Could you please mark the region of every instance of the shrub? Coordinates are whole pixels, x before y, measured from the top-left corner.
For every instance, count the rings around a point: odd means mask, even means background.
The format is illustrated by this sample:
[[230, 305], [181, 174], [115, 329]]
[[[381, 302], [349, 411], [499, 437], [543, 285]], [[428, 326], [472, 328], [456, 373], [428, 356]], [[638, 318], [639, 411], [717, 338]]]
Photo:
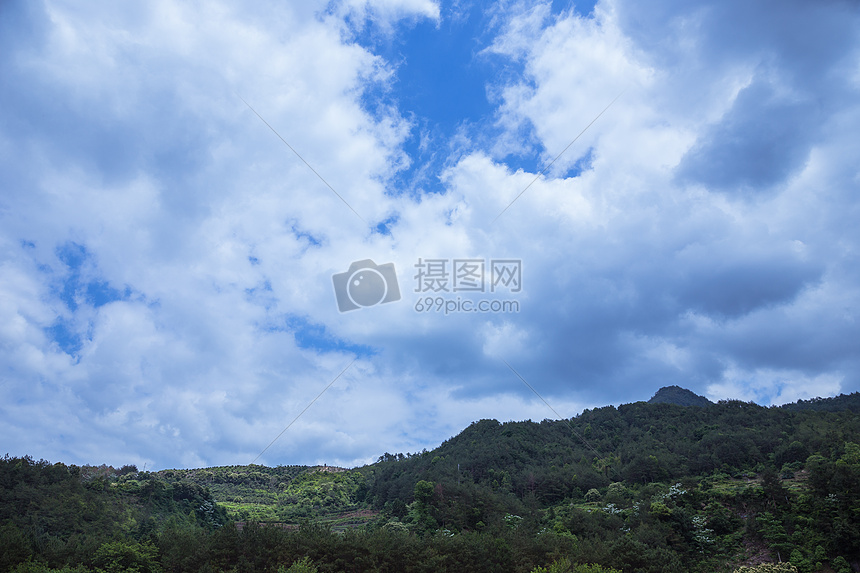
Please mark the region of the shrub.
[[734, 573], [798, 573], [798, 569], [793, 565], [789, 563], [767, 563], [752, 567], [743, 566], [735, 570]]

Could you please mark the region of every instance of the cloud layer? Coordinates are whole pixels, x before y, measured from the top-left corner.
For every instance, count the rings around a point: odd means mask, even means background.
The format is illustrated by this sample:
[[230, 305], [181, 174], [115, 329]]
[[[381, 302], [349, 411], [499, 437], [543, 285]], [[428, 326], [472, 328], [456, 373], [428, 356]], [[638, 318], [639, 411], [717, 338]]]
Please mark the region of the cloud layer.
[[[715, 399], [738, 398], [771, 404], [860, 390], [858, 215], [860, 99], [860, 10], [848, 2], [778, 4], [600, 1], [590, 13], [554, 11], [550, 2], [488, 4], [407, 0], [195, 5], [155, 1], [134, 8], [103, 1], [80, 4], [5, 2], [0, 13], [0, 187], [0, 433], [5, 451], [74, 463], [134, 463], [154, 468], [250, 463], [316, 396], [320, 397], [257, 461], [271, 465], [299, 463], [361, 464], [388, 452], [429, 449], [478, 418], [541, 419], [554, 415], [504, 363], [512, 365], [562, 416], [583, 408], [646, 399], [663, 385], [678, 384]], [[331, 277], [363, 259], [395, 264], [402, 300], [340, 314]], [[419, 99], [409, 61], [431, 61], [407, 40], [419, 32], [459, 47], [444, 53], [472, 56], [442, 64], [482, 76], [485, 100], [458, 103], [457, 84], [435, 81]], [[427, 260], [482, 262], [486, 293], [421, 291], [416, 275]], [[493, 260], [521, 260], [522, 290], [490, 290]], [[454, 301], [515, 300], [520, 312], [450, 313]], [[453, 127], [446, 109], [476, 110]]]

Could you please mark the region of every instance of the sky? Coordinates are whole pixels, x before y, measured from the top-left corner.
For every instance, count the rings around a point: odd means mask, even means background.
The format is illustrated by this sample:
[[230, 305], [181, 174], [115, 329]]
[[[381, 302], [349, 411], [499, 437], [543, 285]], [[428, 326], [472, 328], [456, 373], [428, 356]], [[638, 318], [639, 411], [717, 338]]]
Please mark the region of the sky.
[[769, 406], [860, 390], [860, 4], [845, 1], [619, 0], [596, 1], [336, 0], [228, 2], [9, 0], [0, 7], [0, 453], [78, 464], [134, 464], [146, 470], [246, 464], [359, 466], [390, 453], [430, 450], [479, 419], [536, 420], [576, 416], [586, 408], [648, 400], [661, 386], [679, 385], [714, 400], [737, 399]]

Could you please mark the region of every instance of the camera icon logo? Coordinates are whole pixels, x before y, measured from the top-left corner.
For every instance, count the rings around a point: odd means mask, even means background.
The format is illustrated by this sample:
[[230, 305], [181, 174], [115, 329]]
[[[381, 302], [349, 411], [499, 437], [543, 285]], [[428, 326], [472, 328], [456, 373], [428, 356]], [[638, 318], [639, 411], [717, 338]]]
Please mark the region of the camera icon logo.
[[338, 308], [341, 313], [357, 309], [400, 300], [401, 296], [393, 263], [377, 265], [370, 259], [354, 261], [346, 272], [334, 274], [332, 277]]

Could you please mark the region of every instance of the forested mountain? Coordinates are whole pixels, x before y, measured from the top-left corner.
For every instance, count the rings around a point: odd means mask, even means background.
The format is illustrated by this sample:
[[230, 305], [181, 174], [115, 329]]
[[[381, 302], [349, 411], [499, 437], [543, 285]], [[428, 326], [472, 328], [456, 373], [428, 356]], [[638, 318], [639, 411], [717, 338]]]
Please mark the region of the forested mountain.
[[666, 403], [684, 406], [695, 406], [706, 407], [713, 403], [706, 398], [698, 395], [689, 390], [674, 385], [660, 388], [657, 392], [647, 403]]
[[272, 468], [258, 465], [232, 466], [185, 470], [172, 469], [158, 472], [159, 477], [169, 482], [191, 482], [208, 489], [234, 520], [242, 522], [249, 521], [298, 524], [304, 517], [327, 523], [337, 527], [365, 522], [368, 513], [359, 501], [365, 498], [367, 485], [363, 474], [356, 470], [350, 471], [343, 468], [296, 466], [280, 466]]
[[[607, 526], [605, 519], [616, 519], [615, 526], [629, 529], [629, 540], [655, 538], [667, 539], [680, 536], [672, 545], [694, 554], [694, 518], [707, 525], [716, 522], [714, 511], [730, 520], [717, 527], [704, 528], [739, 537], [756, 530], [762, 514], [779, 517], [780, 539], [817, 540], [806, 550], [820, 559], [836, 550], [857, 561], [860, 538], [856, 508], [860, 502], [860, 458], [854, 461], [860, 439], [860, 418], [846, 409], [832, 412], [763, 407], [738, 401], [724, 401], [702, 409], [665, 404], [635, 403], [586, 411], [569, 421], [518, 422], [500, 423], [492, 419], [477, 422], [433, 451], [411, 456], [387, 456], [370, 469], [369, 501], [396, 516], [403, 513], [404, 504], [414, 500], [413, 485], [423, 480], [434, 484], [434, 517], [440, 525], [454, 529], [501, 526], [505, 512], [531, 516], [538, 529], [542, 510], [561, 506], [567, 521], [553, 523], [582, 538], [582, 523], [594, 522], [590, 527]], [[668, 527], [670, 513], [639, 531], [642, 504], [652, 508], [655, 495], [667, 495], [671, 488], [656, 485], [679, 483], [689, 497], [683, 514], [687, 526]], [[597, 500], [615, 503], [611, 516], [599, 519], [581, 513], [571, 516], [570, 505]], [[787, 542], [775, 551], [788, 555], [801, 550]], [[798, 519], [785, 518], [785, 511]]]
[[144, 556], [151, 547], [145, 543], [158, 533], [190, 527], [212, 530], [227, 523], [226, 513], [206, 489], [190, 481], [166, 482], [153, 473], [139, 471], [131, 465], [117, 469], [107, 466], [78, 466], [6, 456], [0, 463], [0, 571], [7, 571], [33, 557], [45, 565], [82, 564], [107, 565], [113, 553], [135, 551]]
[[809, 410], [826, 411], [850, 411], [856, 413], [860, 413], [860, 393], [854, 393], [847, 395], [841, 394], [838, 396], [830, 398], [815, 398], [807, 400], [800, 400], [796, 403], [792, 403], [781, 406], [784, 409], [795, 411]]
[[570, 420], [502, 423], [492, 419], [476, 422], [432, 452], [403, 456], [384, 455], [369, 471], [375, 478], [368, 494], [378, 503], [408, 498], [411, 493], [408, 483], [423, 479], [472, 482], [500, 488], [520, 499], [532, 491], [541, 502], [552, 503], [616, 481], [643, 484], [722, 472], [734, 475], [759, 472], [769, 467], [786, 474], [814, 453], [830, 458], [848, 442], [860, 439], [860, 419], [850, 411], [818, 412], [770, 408], [737, 401], [724, 401], [706, 408], [691, 408], [666, 404], [635, 403], [589, 410]]
[[[239, 466], [146, 473], [129, 466], [120, 469], [67, 466], [8, 457], [0, 463], [0, 544], [4, 549], [0, 570], [43, 571], [47, 568], [87, 571], [288, 571], [375, 571], [547, 571], [653, 573], [734, 571], [740, 564], [785, 560], [802, 573], [860, 571], [860, 418], [856, 413], [858, 394], [769, 408], [734, 400], [700, 406], [642, 402], [587, 410], [570, 420], [533, 422], [477, 421], [433, 450], [412, 454], [383, 454], [376, 463], [351, 470], [297, 466]], [[687, 390], [669, 388], [657, 394], [688, 400]]]

